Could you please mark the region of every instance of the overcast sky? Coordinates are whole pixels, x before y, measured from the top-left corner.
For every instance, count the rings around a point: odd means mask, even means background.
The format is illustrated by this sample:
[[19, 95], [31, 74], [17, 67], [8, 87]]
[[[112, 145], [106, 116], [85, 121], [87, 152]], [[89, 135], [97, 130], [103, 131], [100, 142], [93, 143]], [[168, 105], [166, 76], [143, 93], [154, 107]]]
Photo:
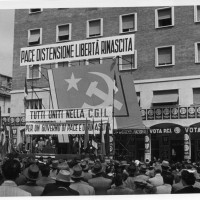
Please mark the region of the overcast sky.
[[4, 10], [0, 9], [0, 73], [6, 75], [12, 76], [12, 72], [13, 54], [13, 48], [14, 30], [14, 10], [12, 9], [6, 9]]

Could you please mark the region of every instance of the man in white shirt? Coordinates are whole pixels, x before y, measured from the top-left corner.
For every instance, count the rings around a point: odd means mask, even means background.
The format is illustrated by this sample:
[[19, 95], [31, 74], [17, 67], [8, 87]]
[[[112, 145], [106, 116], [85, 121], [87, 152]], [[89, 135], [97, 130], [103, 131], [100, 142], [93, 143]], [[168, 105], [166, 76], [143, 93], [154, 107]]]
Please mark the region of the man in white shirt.
[[149, 179], [147, 182], [154, 186], [159, 186], [164, 184], [162, 175], [161, 174], [161, 170], [160, 169], [156, 169], [155, 172], [155, 177]]
[[5, 180], [1, 186], [0, 187], [0, 195], [1, 197], [12, 196], [12, 197], [19, 196], [31, 196], [31, 194], [19, 188], [14, 181], [19, 175], [20, 171], [20, 165], [19, 161], [18, 161], [14, 159], [9, 159], [5, 161], [2, 166], [2, 172], [5, 179]]

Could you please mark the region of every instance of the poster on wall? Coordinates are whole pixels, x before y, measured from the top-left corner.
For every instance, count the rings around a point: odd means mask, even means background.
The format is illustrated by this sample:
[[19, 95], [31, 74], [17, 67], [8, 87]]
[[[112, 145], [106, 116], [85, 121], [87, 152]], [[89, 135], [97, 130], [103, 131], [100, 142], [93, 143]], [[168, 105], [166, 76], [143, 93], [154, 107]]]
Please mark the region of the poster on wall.
[[142, 119], [142, 120], [146, 120], [146, 109], [141, 109]]
[[180, 108], [179, 109], [179, 118], [182, 119], [186, 119], [187, 117], [187, 107], [182, 107]]
[[196, 107], [197, 118], [200, 118], [200, 107]]
[[155, 111], [155, 119], [158, 120], [162, 119], [162, 109], [160, 108], [156, 108]]
[[171, 119], [178, 119], [178, 108], [171, 108]]
[[163, 108], [163, 119], [170, 119], [170, 108]]
[[195, 118], [195, 107], [188, 107], [188, 118]]
[[154, 109], [147, 109], [147, 119], [150, 120], [154, 120]]

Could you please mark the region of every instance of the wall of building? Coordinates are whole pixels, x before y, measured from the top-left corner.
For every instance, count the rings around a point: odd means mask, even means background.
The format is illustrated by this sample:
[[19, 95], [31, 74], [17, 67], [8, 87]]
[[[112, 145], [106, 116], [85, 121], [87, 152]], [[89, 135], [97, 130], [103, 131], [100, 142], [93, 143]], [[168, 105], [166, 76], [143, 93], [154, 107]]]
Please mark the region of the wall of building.
[[[156, 7], [122, 8], [89, 8], [49, 9], [44, 9], [41, 13], [33, 14], [29, 14], [29, 9], [24, 9], [16, 10], [14, 51], [13, 81], [14, 83], [13, 90], [22, 89], [24, 86], [24, 78], [26, 75], [26, 67], [20, 67], [19, 62], [20, 48], [27, 46], [28, 36], [28, 29], [42, 28], [42, 45], [47, 44], [52, 44], [56, 43], [56, 25], [67, 23], [72, 23], [72, 41], [82, 40], [86, 39], [86, 21], [92, 19], [103, 18], [103, 37], [119, 35], [119, 15], [131, 13], [137, 13], [137, 31], [133, 33], [135, 36], [135, 48], [138, 54], [138, 69], [133, 72], [135, 80], [151, 79], [158, 78], [195, 75], [200, 73], [199, 64], [195, 64], [194, 43], [199, 41], [200, 24], [194, 22], [194, 6], [175, 6], [174, 10], [175, 16], [175, 25], [171, 27], [156, 29], [155, 26], [155, 11]], [[175, 66], [167, 67], [155, 67], [155, 47], [164, 46], [167, 45], [175, 45]], [[47, 86], [44, 77], [37, 82], [41, 85]], [[51, 66], [44, 66], [45, 69]], [[44, 69], [43, 73], [47, 74]]]

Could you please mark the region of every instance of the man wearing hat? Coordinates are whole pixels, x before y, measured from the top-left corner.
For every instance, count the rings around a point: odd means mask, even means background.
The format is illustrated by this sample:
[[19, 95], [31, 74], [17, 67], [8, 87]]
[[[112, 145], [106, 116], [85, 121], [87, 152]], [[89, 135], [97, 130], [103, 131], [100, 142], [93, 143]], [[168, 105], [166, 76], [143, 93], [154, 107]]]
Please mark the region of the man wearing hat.
[[84, 173], [84, 175], [83, 180], [87, 182], [88, 182], [88, 180], [92, 178], [92, 173], [91, 173], [87, 170], [89, 170], [89, 165], [88, 165], [86, 160], [83, 160], [80, 164], [81, 167]]
[[107, 190], [107, 194], [110, 195], [126, 195], [133, 194], [133, 190], [124, 186], [123, 183], [123, 179], [122, 174], [118, 173], [120, 174], [117, 174], [114, 178], [114, 184], [115, 184], [111, 189]]
[[163, 160], [161, 165], [162, 171], [161, 175], [164, 176], [162, 175], [169, 174], [170, 166], [168, 161], [164, 160]]
[[134, 182], [135, 182], [135, 188], [133, 192], [133, 194], [147, 194], [145, 191], [147, 184], [148, 183], [144, 180], [142, 180], [142, 179], [137, 177]]
[[103, 172], [101, 163], [100, 162], [96, 162], [92, 170], [92, 174], [93, 173], [95, 177], [91, 179], [90, 178], [88, 182], [93, 188], [94, 186], [95, 192], [95, 194], [98, 195], [105, 195], [107, 194], [107, 190], [110, 189], [112, 181], [111, 179], [106, 178], [105, 179], [102, 175]]
[[149, 179], [149, 176], [146, 175], [147, 169], [146, 165], [144, 164], [140, 166], [139, 171], [139, 175], [136, 176], [136, 178], [146, 181]]
[[41, 174], [41, 173], [38, 166], [35, 164], [30, 165], [28, 168], [27, 167], [24, 171], [24, 174], [27, 179], [27, 183], [24, 185], [20, 185], [19, 187], [24, 190], [30, 193], [31, 193], [32, 196], [40, 196], [42, 193], [44, 189], [44, 187], [38, 186], [36, 183], [36, 181], [40, 178]]
[[50, 167], [48, 165], [44, 164], [43, 164], [39, 166], [41, 167], [40, 168], [42, 176], [42, 177], [39, 178], [39, 180], [37, 180], [36, 184], [40, 186], [45, 187], [45, 185], [51, 183], [55, 183], [55, 179], [54, 181], [50, 176], [49, 178], [50, 171]]
[[50, 175], [49, 176], [53, 179], [55, 180], [58, 170], [58, 168], [57, 168], [59, 163], [58, 160], [52, 160], [52, 163], [50, 165], [51, 170], [50, 171]]
[[81, 166], [77, 164], [73, 167], [73, 171], [71, 177], [74, 182], [74, 183], [71, 184], [70, 187], [71, 188], [74, 190], [76, 190], [81, 195], [95, 195], [95, 193], [94, 188], [87, 183], [82, 180], [84, 177], [84, 172], [82, 170]]
[[45, 187], [43, 194], [43, 196], [75, 196], [80, 194], [76, 191], [70, 188], [70, 184], [74, 181], [71, 178], [70, 172], [67, 170], [60, 170], [57, 175], [56, 178], [56, 183], [54, 184], [47, 184]]

